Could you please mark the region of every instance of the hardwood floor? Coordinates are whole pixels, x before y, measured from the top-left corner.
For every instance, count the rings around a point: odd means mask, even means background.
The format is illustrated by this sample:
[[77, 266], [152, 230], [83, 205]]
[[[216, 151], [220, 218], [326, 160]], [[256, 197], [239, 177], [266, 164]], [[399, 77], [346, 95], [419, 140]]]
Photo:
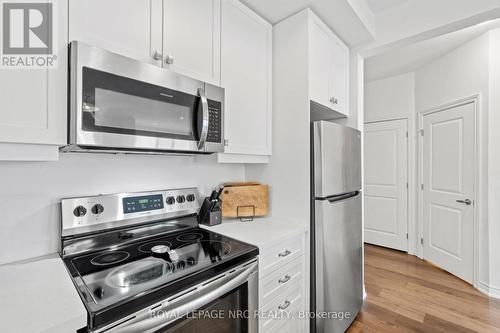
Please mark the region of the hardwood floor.
[[365, 246], [365, 281], [367, 296], [362, 310], [350, 328], [348, 333], [365, 332], [468, 332], [500, 332], [500, 302], [490, 299], [465, 282], [446, 272], [416, 257], [400, 252], [370, 245]]

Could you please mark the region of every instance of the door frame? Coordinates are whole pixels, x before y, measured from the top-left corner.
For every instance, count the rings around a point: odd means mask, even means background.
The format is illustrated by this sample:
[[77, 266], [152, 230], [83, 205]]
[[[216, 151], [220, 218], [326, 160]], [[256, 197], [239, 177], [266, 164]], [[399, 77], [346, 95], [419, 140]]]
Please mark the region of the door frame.
[[[414, 235], [414, 229], [410, 227], [412, 226], [411, 209], [411, 193], [413, 185], [412, 177], [411, 156], [413, 153], [411, 135], [411, 121], [410, 117], [399, 117], [397, 118], [383, 119], [368, 121], [364, 122], [364, 124], [369, 124], [384, 123], [392, 121], [406, 120], [407, 130], [407, 161], [406, 165], [407, 171], [407, 192], [406, 196], [407, 216], [406, 220], [407, 228], [407, 246], [406, 253], [413, 254], [411, 243], [411, 239], [418, 238], [419, 235]], [[363, 235], [365, 231], [365, 226], [363, 224]], [[363, 178], [363, 188], [364, 186], [364, 176]]]
[[479, 195], [480, 173], [479, 137], [481, 120], [480, 104], [481, 98], [480, 94], [461, 99], [422, 111], [418, 111], [418, 115], [417, 130], [418, 134], [417, 145], [417, 173], [418, 177], [417, 190], [417, 204], [418, 240], [418, 257], [423, 259], [423, 245], [421, 241], [423, 237], [423, 209], [423, 191], [421, 185], [423, 181], [423, 138], [422, 133], [424, 116], [443, 111], [468, 104], [473, 104], [474, 108], [474, 127], [475, 131], [474, 140], [474, 186], [473, 193], [474, 196], [473, 213], [473, 285], [477, 290], [479, 283], [479, 220], [480, 204]]

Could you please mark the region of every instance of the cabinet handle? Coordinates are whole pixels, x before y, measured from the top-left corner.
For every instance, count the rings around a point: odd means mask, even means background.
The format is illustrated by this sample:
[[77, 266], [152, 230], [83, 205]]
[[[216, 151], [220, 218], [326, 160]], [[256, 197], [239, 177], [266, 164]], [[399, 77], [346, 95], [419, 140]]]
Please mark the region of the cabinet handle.
[[157, 51], [155, 51], [153, 55], [153, 59], [156, 60], [161, 60], [163, 59], [163, 55]]
[[279, 311], [280, 310], [283, 310], [287, 308], [291, 305], [291, 302], [287, 300], [283, 303], [283, 304], [278, 306]]
[[169, 64], [173, 64], [174, 62], [174, 56], [172, 55], [167, 55], [165, 59], [165, 63]]
[[330, 102], [334, 104], [338, 104], [338, 99], [334, 97], [331, 97], [330, 100]]
[[285, 275], [285, 277], [278, 280], [279, 283], [282, 284], [287, 283], [291, 278], [291, 276], [287, 275]]
[[284, 251], [286, 252], [279, 253], [279, 257], [285, 257], [291, 254], [291, 251], [289, 250]]

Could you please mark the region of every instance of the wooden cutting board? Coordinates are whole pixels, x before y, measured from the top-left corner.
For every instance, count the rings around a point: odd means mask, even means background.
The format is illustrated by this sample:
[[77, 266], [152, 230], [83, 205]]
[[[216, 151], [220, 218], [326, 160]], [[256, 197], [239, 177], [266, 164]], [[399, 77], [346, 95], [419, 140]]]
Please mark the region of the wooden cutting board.
[[264, 216], [268, 215], [269, 209], [269, 186], [254, 182], [224, 183], [224, 189], [221, 196], [222, 204], [222, 215], [226, 218], [247, 218], [255, 216]]

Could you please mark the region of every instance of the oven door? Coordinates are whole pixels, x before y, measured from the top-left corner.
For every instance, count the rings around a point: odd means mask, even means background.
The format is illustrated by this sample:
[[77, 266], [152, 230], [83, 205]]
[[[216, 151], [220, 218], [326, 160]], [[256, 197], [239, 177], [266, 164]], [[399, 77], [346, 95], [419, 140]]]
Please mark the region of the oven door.
[[[219, 151], [223, 143], [215, 141], [214, 133], [209, 133], [210, 128], [221, 128], [222, 124], [215, 125], [215, 121], [222, 118], [222, 106], [223, 90], [198, 81], [149, 64], [144, 63], [76, 42], [71, 42], [71, 82], [70, 145], [92, 148], [123, 149], [131, 150], [205, 152]], [[214, 95], [215, 100], [209, 100], [208, 95]]]
[[202, 333], [207, 332], [230, 333], [238, 332], [245, 333], [258, 333], [258, 327], [257, 311], [258, 307], [258, 264], [256, 259], [235, 269], [204, 282], [186, 292], [184, 291], [162, 302], [152, 306], [120, 321], [98, 331], [100, 333], [139, 333], [172, 333], [177, 332]]

